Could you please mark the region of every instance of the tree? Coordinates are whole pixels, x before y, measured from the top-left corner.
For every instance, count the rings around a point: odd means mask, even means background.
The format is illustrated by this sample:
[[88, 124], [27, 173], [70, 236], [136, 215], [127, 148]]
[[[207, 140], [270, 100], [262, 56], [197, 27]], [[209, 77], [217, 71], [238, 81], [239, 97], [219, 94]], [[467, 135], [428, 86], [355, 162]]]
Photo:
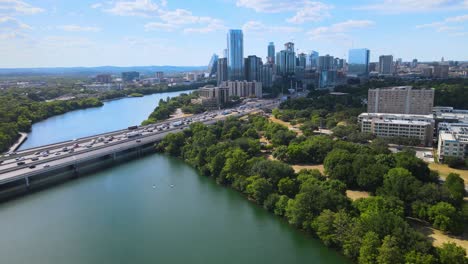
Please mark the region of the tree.
[[263, 205], [266, 210], [270, 212], [273, 212], [276, 208], [276, 203], [279, 201], [280, 197], [281, 196], [276, 193], [271, 193], [265, 200]]
[[286, 211], [286, 208], [290, 199], [285, 195], [281, 195], [275, 205], [274, 213], [279, 216], [284, 216]]
[[[435, 180], [430, 177], [430, 170], [427, 163], [418, 158], [414, 154], [404, 151], [395, 154], [396, 164], [397, 168], [398, 167], [404, 168], [411, 172], [411, 174], [419, 180], [423, 182], [429, 182]], [[436, 181], [439, 179], [435, 179]]]
[[450, 198], [453, 202], [455, 205], [459, 205], [463, 202], [463, 198], [465, 194], [465, 185], [464, 181], [460, 176], [459, 174], [451, 173], [447, 176], [447, 177], [445, 181], [444, 186], [446, 186], [450, 194]]
[[263, 204], [264, 200], [272, 193], [273, 189], [273, 188], [270, 182], [269, 182], [264, 178], [262, 178], [258, 176], [252, 176], [252, 183], [248, 185], [246, 191], [248, 195], [260, 204]]
[[315, 231], [317, 235], [323, 242], [326, 246], [332, 246], [336, 245], [335, 229], [333, 224], [335, 220], [335, 213], [330, 210], [326, 209], [312, 222], [312, 227], [314, 231]]
[[410, 203], [416, 199], [418, 190], [421, 186], [421, 183], [407, 170], [403, 168], [392, 168], [384, 177], [384, 182], [382, 187], [378, 190], [378, 194], [382, 195], [393, 196], [398, 198], [406, 203]]
[[248, 159], [248, 155], [243, 151], [240, 149], [234, 149], [234, 150], [227, 153], [226, 156], [227, 158], [224, 166], [222, 172], [227, 180], [234, 181], [236, 177], [247, 174], [246, 173], [246, 164]]
[[447, 156], [448, 157], [444, 157], [443, 163], [448, 165], [449, 167], [453, 168], [457, 168], [464, 165], [464, 160], [457, 157]]
[[340, 149], [335, 149], [326, 156], [324, 163], [325, 171], [328, 176], [333, 179], [339, 180], [345, 182], [349, 186], [354, 184], [354, 177], [352, 165], [353, 159], [353, 155], [346, 150]]
[[437, 248], [437, 252], [439, 256], [439, 260], [441, 264], [464, 264], [468, 263], [468, 259], [466, 257], [466, 251], [463, 247], [458, 246], [454, 243], [448, 242], [449, 243], [445, 243], [439, 248]]
[[443, 231], [449, 231], [456, 234], [462, 232], [463, 232], [463, 221], [460, 216], [455, 207], [448, 203], [444, 202], [440, 202], [435, 205], [429, 208], [428, 213], [429, 219], [433, 224], [434, 227], [439, 229]]
[[293, 198], [296, 194], [298, 190], [297, 185], [295, 181], [289, 178], [282, 178], [278, 183], [278, 189], [280, 194], [282, 194], [286, 195], [291, 198]]
[[395, 264], [404, 263], [402, 253], [398, 245], [400, 245], [395, 237], [389, 235], [384, 238], [382, 244], [379, 248], [378, 250], [379, 254], [377, 258], [377, 263], [380, 264]]
[[419, 252], [418, 252], [414, 250], [409, 252], [405, 255], [405, 261], [406, 263], [417, 264], [435, 264], [436, 262], [436, 260], [434, 256], [432, 255]]
[[375, 192], [382, 184], [384, 176], [388, 171], [389, 170], [386, 166], [379, 164], [369, 164], [368, 166], [362, 167], [358, 174], [357, 175], [357, 179], [356, 179], [358, 186], [364, 190], [372, 192]]
[[279, 161], [275, 161], [263, 159], [253, 163], [250, 170], [250, 175], [257, 175], [264, 178], [269, 179], [272, 185], [277, 186], [279, 181], [283, 178], [290, 178], [294, 177], [294, 171], [292, 167]]
[[376, 233], [372, 232], [367, 232], [363, 238], [361, 247], [359, 251], [359, 256], [358, 260], [359, 264], [372, 264], [376, 263], [378, 255], [379, 255], [379, 250], [378, 250], [381, 245], [381, 242], [378, 235]]

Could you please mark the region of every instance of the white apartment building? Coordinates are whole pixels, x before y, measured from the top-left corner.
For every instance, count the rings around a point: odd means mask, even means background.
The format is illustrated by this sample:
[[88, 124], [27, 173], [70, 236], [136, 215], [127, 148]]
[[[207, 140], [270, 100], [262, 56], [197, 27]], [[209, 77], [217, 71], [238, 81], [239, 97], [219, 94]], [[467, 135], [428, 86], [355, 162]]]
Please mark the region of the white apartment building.
[[388, 138], [393, 138], [398, 137], [419, 139], [422, 145], [431, 146], [433, 137], [434, 125], [434, 120], [432, 115], [409, 115], [387, 114], [363, 113], [358, 117], [361, 127], [361, 131], [364, 133], [371, 133], [377, 137]]
[[468, 123], [440, 123], [439, 126], [438, 151], [438, 155], [440, 162], [446, 157], [454, 157], [464, 159], [468, 156]]

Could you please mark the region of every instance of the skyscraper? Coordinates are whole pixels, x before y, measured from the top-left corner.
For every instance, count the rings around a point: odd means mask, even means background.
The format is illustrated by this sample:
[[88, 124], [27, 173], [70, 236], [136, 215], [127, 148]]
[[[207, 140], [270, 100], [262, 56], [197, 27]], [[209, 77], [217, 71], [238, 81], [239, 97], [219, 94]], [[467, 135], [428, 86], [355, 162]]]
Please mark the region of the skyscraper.
[[327, 54], [328, 55], [323, 56], [319, 56], [319, 60], [318, 67], [319, 71], [326, 70], [330, 70], [334, 68], [334, 57]]
[[366, 49], [351, 49], [350, 51], [349, 49], [348, 68], [348, 75], [358, 77], [368, 77], [369, 72], [369, 68], [370, 50]]
[[258, 57], [254, 55], [248, 56], [249, 57], [245, 59], [245, 79], [248, 81], [261, 81], [261, 77], [262, 69], [263, 64], [261, 58]]
[[294, 43], [290, 42], [286, 43], [285, 44], [285, 49], [277, 53], [276, 63], [277, 63], [278, 74], [284, 76], [282, 77], [287, 77], [292, 75], [295, 73], [296, 59], [296, 58], [294, 50]]
[[273, 64], [264, 64], [262, 67], [261, 81], [263, 87], [272, 87], [273, 79]]
[[392, 75], [394, 71], [393, 62], [393, 56], [391, 55], [383, 55], [379, 57], [379, 73], [383, 75]]
[[275, 46], [273, 42], [270, 42], [268, 46], [268, 50], [267, 63], [271, 64], [275, 64]]
[[306, 68], [309, 70], [314, 69], [318, 67], [318, 63], [319, 53], [315, 51], [311, 51], [308, 56], [306, 64]]
[[228, 80], [228, 73], [227, 58], [220, 58], [218, 59], [217, 68], [217, 84], [219, 85], [223, 82]]
[[228, 80], [244, 80], [244, 68], [243, 45], [243, 34], [242, 30], [236, 30], [232, 29], [228, 31], [227, 40], [227, 54], [228, 76]]
[[208, 70], [209, 78], [211, 78], [216, 75], [217, 71], [217, 67], [218, 59], [219, 58], [217, 54], [213, 54], [211, 58], [208, 66]]
[[300, 53], [298, 56], [298, 61], [297, 66], [302, 67], [304, 69], [306, 68], [307, 56], [305, 53]]

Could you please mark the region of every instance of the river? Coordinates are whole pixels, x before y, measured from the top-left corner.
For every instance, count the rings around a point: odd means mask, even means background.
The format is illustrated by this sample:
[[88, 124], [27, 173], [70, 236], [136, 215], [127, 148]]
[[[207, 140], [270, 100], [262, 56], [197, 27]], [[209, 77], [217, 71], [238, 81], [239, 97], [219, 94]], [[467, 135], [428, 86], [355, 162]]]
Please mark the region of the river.
[[[193, 263], [197, 264], [224, 263], [347, 263], [346, 259], [336, 252], [325, 247], [320, 241], [306, 236], [271, 214], [247, 200], [235, 191], [218, 186], [210, 179], [200, 175], [184, 162], [164, 155], [155, 154], [94, 173], [85, 177], [4, 203], [0, 204], [0, 263], [16, 264], [33, 263], [41, 264], [126, 263]], [[30, 137], [24, 146], [30, 147], [117, 129], [141, 122], [151, 112], [159, 98], [166, 98], [167, 94], [107, 101], [103, 107], [76, 111], [48, 119], [34, 126]], [[52, 132], [66, 128], [66, 135]], [[88, 125], [76, 125], [84, 122]]]

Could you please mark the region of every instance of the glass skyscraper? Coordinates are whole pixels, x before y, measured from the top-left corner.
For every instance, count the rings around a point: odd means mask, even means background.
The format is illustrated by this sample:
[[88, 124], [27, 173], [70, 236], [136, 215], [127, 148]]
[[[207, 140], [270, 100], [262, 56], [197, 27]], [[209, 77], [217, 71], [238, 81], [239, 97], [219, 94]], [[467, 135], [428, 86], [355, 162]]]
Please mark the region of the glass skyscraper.
[[267, 63], [274, 64], [275, 64], [275, 46], [273, 42], [270, 42], [268, 46], [268, 54]]
[[358, 77], [367, 77], [369, 74], [369, 70], [370, 50], [368, 49], [351, 49], [350, 51], [349, 49], [348, 68], [348, 75]]
[[235, 30], [231, 29], [233, 30], [229, 30], [227, 37], [227, 50], [228, 72], [228, 80], [244, 80], [244, 67], [243, 44], [243, 34], [242, 30]]

